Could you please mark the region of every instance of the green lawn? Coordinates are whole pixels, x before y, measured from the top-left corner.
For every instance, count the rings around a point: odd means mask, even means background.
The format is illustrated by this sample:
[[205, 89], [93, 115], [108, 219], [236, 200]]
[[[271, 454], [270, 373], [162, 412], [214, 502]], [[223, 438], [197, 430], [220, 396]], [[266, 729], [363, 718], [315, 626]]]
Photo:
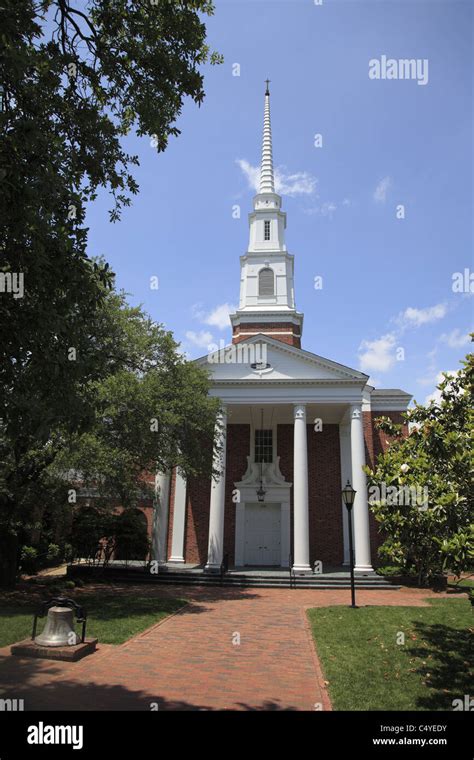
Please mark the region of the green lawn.
[[[120, 644], [164, 618], [184, 605], [185, 601], [178, 599], [164, 600], [151, 597], [132, 596], [110, 592], [75, 596], [75, 600], [83, 604], [87, 612], [88, 618], [86, 633], [87, 637], [97, 637], [100, 643], [113, 644]], [[0, 647], [6, 646], [15, 642], [30, 637], [32, 628], [32, 615], [36, 607], [22, 606], [14, 607], [0, 604]], [[38, 622], [38, 633], [44, 628], [41, 618]], [[80, 633], [81, 626], [76, 626], [76, 632]]]
[[[334, 709], [339, 710], [452, 710], [452, 701], [473, 691], [473, 648], [472, 635], [474, 620], [471, 605], [465, 597], [453, 599], [430, 600], [430, 607], [363, 607], [357, 610], [346, 607], [315, 608], [307, 611], [317, 649], [322, 665]], [[399, 632], [405, 634], [405, 644], [399, 644]]]

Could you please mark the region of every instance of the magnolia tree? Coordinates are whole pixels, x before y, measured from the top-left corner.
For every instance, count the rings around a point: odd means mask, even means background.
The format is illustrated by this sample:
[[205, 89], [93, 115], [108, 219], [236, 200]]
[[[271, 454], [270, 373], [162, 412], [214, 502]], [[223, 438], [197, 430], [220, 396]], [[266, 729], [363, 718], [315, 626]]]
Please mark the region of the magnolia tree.
[[385, 540], [379, 551], [380, 557], [407, 572], [416, 572], [420, 583], [425, 583], [432, 577], [448, 569], [459, 575], [471, 567], [474, 559], [474, 542], [472, 478], [473, 391], [474, 354], [469, 354], [458, 372], [450, 375], [445, 373], [435, 398], [426, 407], [418, 404], [404, 415], [410, 431], [408, 437], [403, 437], [401, 426], [384, 417], [377, 421], [378, 428], [392, 438], [389, 447], [378, 459], [374, 470], [366, 467], [369, 486], [369, 502]]

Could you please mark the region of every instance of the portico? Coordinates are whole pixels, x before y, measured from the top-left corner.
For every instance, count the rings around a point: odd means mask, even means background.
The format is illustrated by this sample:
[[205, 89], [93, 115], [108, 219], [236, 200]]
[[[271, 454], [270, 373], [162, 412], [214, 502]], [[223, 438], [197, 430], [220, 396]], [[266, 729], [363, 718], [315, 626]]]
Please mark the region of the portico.
[[[234, 562], [236, 567], [256, 565], [288, 567], [290, 560], [295, 571], [299, 573], [312, 572], [310, 561], [308, 437], [321, 434], [325, 424], [337, 425], [341, 434], [340, 443], [346, 466], [340, 477], [341, 488], [349, 462], [351, 482], [355, 483], [361, 496], [354, 508], [356, 567], [358, 571], [372, 571], [369, 529], [369, 517], [364, 470], [365, 457], [362, 421], [362, 400], [328, 402], [321, 393], [320, 403], [309, 400], [307, 394], [300, 400], [291, 404], [268, 399], [269, 388], [261, 388], [256, 395], [255, 404], [236, 403], [235, 395], [228, 398], [227, 405], [220, 389], [220, 395], [227, 424], [248, 424], [250, 453], [247, 459], [247, 468], [240, 479], [232, 483], [232, 499], [226, 501], [226, 472], [221, 460], [221, 475], [211, 488], [207, 571], [219, 570], [223, 558], [225, 511], [235, 511]], [[281, 471], [278, 438], [278, 427], [293, 426], [293, 481], [287, 480]], [[271, 432], [271, 449], [265, 462], [259, 461], [255, 448], [255, 439], [260, 427], [263, 410], [263, 429]], [[347, 530], [342, 530], [341, 541], [343, 556], [348, 552]], [[343, 520], [346, 518], [341, 498], [339, 506]], [[265, 493], [259, 502], [258, 493], [261, 488]], [[316, 461], [311, 463], [314, 468], [319, 467]]]

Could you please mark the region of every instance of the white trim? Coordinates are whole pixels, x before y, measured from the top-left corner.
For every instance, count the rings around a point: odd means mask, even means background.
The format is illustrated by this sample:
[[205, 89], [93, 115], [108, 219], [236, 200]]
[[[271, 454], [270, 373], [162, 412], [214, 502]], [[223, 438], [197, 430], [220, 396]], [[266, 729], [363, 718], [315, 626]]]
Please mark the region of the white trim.
[[[278, 351], [292, 355], [311, 364], [319, 366], [337, 373], [343, 378], [362, 383], [364, 388], [367, 383], [368, 375], [346, 366], [299, 348], [281, 342], [271, 336], [260, 333], [250, 338], [247, 342], [251, 344], [255, 342], [260, 342], [264, 341]], [[213, 364], [209, 361], [208, 354], [193, 361], [199, 364]], [[324, 382], [331, 384], [335, 381], [331, 378]], [[231, 344], [223, 348], [230, 348]]]

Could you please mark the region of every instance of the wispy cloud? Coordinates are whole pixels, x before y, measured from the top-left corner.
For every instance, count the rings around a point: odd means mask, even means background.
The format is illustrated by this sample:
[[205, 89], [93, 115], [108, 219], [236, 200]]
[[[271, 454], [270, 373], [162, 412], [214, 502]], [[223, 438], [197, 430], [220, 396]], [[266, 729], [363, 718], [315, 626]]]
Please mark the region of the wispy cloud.
[[[396, 327], [380, 337], [372, 340], [363, 340], [358, 348], [360, 369], [365, 372], [386, 372], [391, 369], [397, 359], [396, 348], [404, 332], [410, 329], [415, 329], [423, 325], [431, 323], [443, 318], [448, 310], [446, 304], [441, 303], [431, 307], [422, 308], [408, 307], [390, 321], [396, 325]], [[436, 348], [428, 354], [429, 363], [425, 377], [418, 379], [419, 384], [430, 385], [436, 372], [435, 365]]]
[[328, 201], [319, 205], [304, 209], [303, 208], [303, 213], [310, 215], [319, 215], [325, 217], [327, 217], [331, 219], [334, 213], [337, 209], [337, 205], [332, 201]]
[[461, 348], [466, 345], [471, 341], [470, 335], [466, 331], [466, 333], [461, 332], [460, 328], [454, 328], [451, 332], [447, 333], [443, 333], [439, 338], [440, 342], [447, 344], [451, 348], [456, 349]]
[[392, 180], [388, 175], [382, 179], [378, 183], [373, 194], [373, 198], [375, 202], [380, 203], [385, 203], [387, 198], [388, 191], [392, 184]]
[[446, 303], [440, 303], [433, 306], [419, 309], [413, 307], [409, 307], [399, 314], [395, 321], [403, 330], [410, 327], [417, 327], [437, 321], [445, 316], [448, 310]]
[[[306, 195], [310, 195], [315, 192], [317, 185], [317, 178], [308, 172], [304, 171], [296, 172], [288, 172], [286, 166], [280, 166], [275, 168], [275, 189], [277, 193], [288, 196]], [[259, 189], [260, 175], [260, 167], [251, 165], [246, 159], [237, 159], [236, 162], [247, 180], [249, 187], [257, 193]]]
[[192, 344], [198, 347], [208, 349], [209, 345], [214, 342], [214, 338], [211, 332], [203, 330], [198, 332], [192, 331], [187, 331], [185, 334], [187, 340]]

